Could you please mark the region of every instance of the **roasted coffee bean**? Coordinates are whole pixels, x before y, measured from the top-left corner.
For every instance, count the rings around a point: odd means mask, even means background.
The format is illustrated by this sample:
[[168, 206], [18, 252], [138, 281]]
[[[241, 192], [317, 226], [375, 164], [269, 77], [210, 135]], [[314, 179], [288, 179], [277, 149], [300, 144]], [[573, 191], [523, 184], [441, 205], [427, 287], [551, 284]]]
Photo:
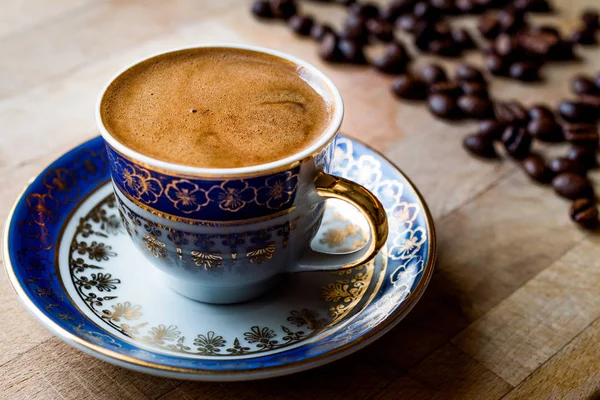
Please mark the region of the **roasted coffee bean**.
[[467, 64], [460, 64], [455, 71], [455, 76], [456, 80], [461, 81], [466, 81], [477, 82], [485, 84], [486, 82], [485, 78], [481, 71], [474, 67]]
[[463, 147], [472, 154], [484, 158], [497, 158], [498, 156], [494, 146], [493, 140], [490, 136], [482, 134], [477, 133], [466, 136], [463, 142]]
[[404, 72], [410, 59], [409, 56], [404, 47], [401, 43], [398, 42], [387, 45], [384, 53], [380, 58], [373, 60], [373, 66], [379, 71], [390, 74], [399, 74]]
[[532, 119], [527, 126], [527, 130], [530, 135], [536, 139], [547, 142], [562, 142], [564, 139], [562, 129], [560, 125], [552, 118], [544, 117]]
[[501, 32], [514, 33], [522, 29], [525, 25], [523, 13], [517, 13], [509, 9], [503, 9], [498, 12], [497, 16], [499, 23]]
[[547, 183], [551, 181], [552, 175], [551, 171], [548, 168], [543, 157], [537, 154], [531, 154], [522, 161], [522, 166], [525, 171], [530, 178], [534, 180], [543, 183]]
[[596, 30], [600, 28], [600, 14], [595, 10], [587, 9], [582, 12], [581, 17], [582, 22], [584, 23], [586, 27], [592, 30]]
[[416, 2], [415, 0], [396, 0], [390, 2], [387, 6], [380, 10], [380, 17], [387, 20], [388, 22], [393, 23], [401, 16], [411, 12]]
[[516, 38], [508, 34], [503, 33], [496, 38], [494, 42], [494, 47], [495, 53], [502, 57], [507, 58], [515, 58], [518, 54], [519, 48], [518, 43]]
[[498, 55], [494, 53], [490, 53], [485, 58], [485, 63], [488, 70], [493, 74], [497, 76], [504, 76], [508, 74], [508, 70], [509, 66], [508, 62]]
[[274, 17], [282, 19], [287, 20], [297, 13], [296, 5], [294, 0], [270, 0], [270, 7]]
[[476, 44], [471, 35], [465, 28], [451, 28], [451, 37], [461, 48], [466, 49], [471, 49], [476, 48]]
[[435, 37], [437, 38], [435, 39], [452, 39], [451, 34], [451, 28], [449, 24], [447, 22], [443, 21], [439, 21], [434, 24], [433, 23], [433, 28], [436, 33]]
[[555, 117], [553, 111], [550, 110], [547, 106], [543, 105], [535, 105], [531, 107], [530, 107], [528, 111], [528, 114], [531, 119], [537, 119], [546, 118], [554, 121]]
[[520, 124], [526, 124], [528, 121], [528, 115], [524, 107], [518, 102], [513, 100], [514, 101], [500, 101], [495, 103], [494, 110], [495, 115], [497, 120], [502, 123], [509, 125]]
[[423, 100], [427, 97], [427, 86], [424, 82], [417, 78], [413, 77], [409, 75], [403, 75], [393, 80], [392, 85], [392, 90], [395, 95], [399, 97], [404, 99]]
[[370, 3], [355, 3], [351, 5], [349, 10], [351, 14], [357, 15], [361, 17], [367, 19], [377, 18], [379, 14], [379, 10], [376, 4]]
[[583, 198], [593, 198], [594, 194], [593, 189], [588, 179], [579, 175], [571, 173], [564, 173], [555, 177], [552, 181], [552, 185], [556, 193], [561, 196], [573, 200]]
[[477, 119], [481, 119], [490, 118], [493, 114], [493, 107], [492, 103], [488, 98], [471, 95], [465, 95], [458, 98], [458, 105], [462, 112], [466, 117]]
[[331, 62], [339, 62], [343, 61], [343, 56], [341, 52], [338, 47], [339, 41], [338, 37], [333, 33], [326, 33], [323, 38], [318, 48], [318, 54], [320, 58], [326, 61]]
[[440, 82], [429, 85], [429, 94], [443, 94], [447, 95], [451, 97], [457, 97], [461, 95], [462, 91], [461, 87], [458, 83], [450, 81], [444, 81]]
[[494, 119], [485, 120], [480, 122], [478, 126], [478, 133], [490, 136], [494, 140], [500, 140], [505, 129], [506, 125]]
[[530, 61], [519, 61], [512, 64], [509, 69], [509, 75], [513, 78], [521, 81], [528, 82], [536, 81], [539, 79], [538, 70], [538, 66]]
[[451, 39], [444, 39], [440, 40], [436, 40], [429, 42], [428, 47], [428, 51], [433, 54], [441, 56], [450, 57], [454, 57], [458, 56], [461, 52], [460, 46], [455, 42]]
[[500, 23], [498, 18], [496, 14], [486, 13], [479, 18], [478, 25], [478, 29], [483, 36], [489, 39], [495, 38], [501, 31]]
[[367, 60], [364, 54], [362, 45], [358, 42], [344, 39], [339, 41], [338, 47], [343, 57], [344, 61], [353, 64], [361, 65], [362, 64], [366, 64]]
[[294, 15], [288, 21], [288, 26], [297, 34], [303, 36], [309, 36], [314, 22], [312, 18], [308, 16]]
[[547, 0], [515, 0], [513, 4], [516, 9], [522, 11], [534, 12], [538, 12], [543, 13], [551, 11], [551, 7]]
[[413, 37], [415, 46], [419, 49], [423, 51], [429, 51], [429, 44], [436, 38], [437, 34], [434, 29], [433, 24], [420, 20], [416, 25], [413, 32]]
[[580, 146], [593, 149], [598, 149], [600, 137], [596, 125], [577, 123], [572, 123], [563, 125], [563, 131], [564, 137], [567, 141], [576, 146]]
[[524, 159], [529, 153], [532, 141], [531, 136], [527, 132], [525, 128], [517, 125], [513, 125], [506, 128], [502, 136], [502, 140], [504, 147], [509, 155], [513, 158], [518, 159]]
[[488, 98], [489, 96], [486, 86], [484, 84], [477, 82], [467, 81], [461, 83], [460, 87], [463, 95], [475, 95], [481, 97]]
[[454, 0], [430, 0], [430, 2], [431, 6], [435, 8], [437, 10], [442, 14], [447, 15], [455, 14], [458, 10], [458, 8], [457, 8]]
[[335, 33], [332, 27], [326, 24], [314, 24], [311, 30], [310, 34], [313, 39], [320, 42], [323, 39], [326, 34], [331, 33]]
[[582, 75], [580, 75], [573, 78], [571, 82], [571, 87], [573, 92], [580, 95], [587, 94], [597, 95], [600, 94], [600, 91], [593, 81], [589, 78]]
[[410, 14], [406, 15], [402, 15], [396, 22], [396, 25], [402, 30], [406, 32], [414, 32], [417, 25], [418, 20], [417, 19], [414, 15]]
[[345, 6], [350, 6], [355, 3], [356, 3], [356, 0], [335, 0], [336, 3]]
[[369, 33], [381, 41], [386, 42], [391, 42], [394, 38], [393, 26], [388, 22], [384, 20], [380, 19], [371, 19], [366, 22], [366, 27]]
[[520, 33], [516, 36], [519, 48], [531, 56], [547, 57], [558, 44], [560, 40], [560, 37], [558, 33], [540, 31], [536, 32], [529, 30]]
[[579, 163], [588, 169], [595, 168], [597, 165], [596, 150], [579, 146], [574, 146], [569, 149], [567, 157], [571, 160], [573, 160]]
[[559, 103], [558, 110], [560, 115], [565, 121], [570, 122], [574, 122], [595, 123], [597, 116], [593, 107], [579, 101], [568, 101], [566, 100]]
[[584, 94], [579, 96], [579, 101], [584, 104], [585, 104], [593, 109], [597, 112], [599, 112], [600, 110], [600, 96], [598, 95], [594, 95]]
[[438, 11], [433, 8], [430, 4], [424, 1], [420, 1], [416, 3], [413, 9], [413, 13], [416, 18], [426, 20], [432, 20], [436, 19], [439, 15]]
[[571, 204], [570, 212], [570, 216], [572, 220], [581, 226], [587, 229], [591, 229], [595, 228], [598, 224], [598, 211], [594, 200], [589, 198], [583, 198], [577, 199]]
[[455, 4], [459, 11], [464, 14], [473, 14], [477, 13], [481, 11], [481, 7], [473, 0], [456, 0]]
[[271, 10], [271, 7], [268, 0], [256, 0], [252, 5], [251, 11], [256, 17], [263, 18], [273, 18], [274, 16]]
[[475, 0], [476, 4], [484, 9], [496, 8], [502, 5], [503, 4], [501, 4], [503, 0]]
[[598, 43], [596, 37], [596, 31], [585, 27], [576, 30], [573, 32], [570, 38], [572, 42], [582, 45], [594, 45]]
[[421, 73], [420, 75], [422, 80], [428, 84], [432, 85], [430, 84], [446, 81], [448, 80], [445, 70], [440, 66], [436, 64], [427, 64], [421, 69]]
[[573, 50], [573, 44], [566, 40], [561, 39], [555, 45], [550, 48], [546, 58], [559, 61], [573, 60], [577, 58]]
[[585, 177], [587, 169], [581, 164], [573, 160], [569, 159], [565, 157], [558, 157], [550, 161], [549, 168], [553, 174], [557, 175], [565, 173], [571, 173], [580, 175]]
[[435, 115], [441, 118], [450, 120], [457, 119], [461, 117], [461, 111], [458, 105], [456, 100], [452, 97], [446, 94], [431, 94], [428, 98], [428, 102], [429, 110]]
[[350, 40], [362, 43], [366, 43], [368, 40], [368, 32], [366, 26], [366, 20], [359, 15], [351, 14], [345, 20], [343, 28], [341, 32], [341, 38]]

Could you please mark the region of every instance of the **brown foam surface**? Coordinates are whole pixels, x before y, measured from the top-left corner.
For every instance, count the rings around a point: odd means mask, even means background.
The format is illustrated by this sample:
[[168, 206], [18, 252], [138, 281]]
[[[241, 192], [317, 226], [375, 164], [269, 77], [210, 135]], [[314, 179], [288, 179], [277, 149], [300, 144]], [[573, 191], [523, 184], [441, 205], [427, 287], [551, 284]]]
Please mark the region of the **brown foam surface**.
[[262, 164], [285, 158], [309, 146], [320, 136], [329, 121], [330, 106], [309, 84], [298, 75], [295, 64], [277, 57], [246, 50], [210, 48], [189, 50], [163, 55], [138, 64], [121, 75], [110, 85], [101, 103], [101, 115], [106, 128], [119, 142], [147, 156], [174, 163], [199, 167], [230, 168]]

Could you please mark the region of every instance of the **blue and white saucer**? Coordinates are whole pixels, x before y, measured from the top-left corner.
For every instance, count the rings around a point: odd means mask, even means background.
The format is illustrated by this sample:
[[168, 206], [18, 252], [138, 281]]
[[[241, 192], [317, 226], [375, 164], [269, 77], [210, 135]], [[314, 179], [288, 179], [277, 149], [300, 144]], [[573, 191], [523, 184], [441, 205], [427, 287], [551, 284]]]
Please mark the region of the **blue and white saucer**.
[[[99, 137], [86, 142], [58, 159], [28, 185], [14, 205], [7, 222], [4, 238], [4, 261], [11, 283], [24, 305], [43, 325], [68, 344], [115, 365], [161, 376], [185, 379], [224, 381], [259, 379], [293, 373], [322, 365], [359, 350], [387, 332], [405, 316], [420, 298], [432, 274], [435, 254], [435, 237], [432, 219], [422, 198], [404, 175], [381, 155], [357, 141], [342, 136], [338, 138], [335, 156], [336, 174], [360, 183], [376, 194], [386, 208], [390, 226], [389, 238], [385, 248], [373, 262], [345, 271], [300, 273], [288, 277], [274, 291], [252, 302], [223, 306], [198, 303], [178, 295], [165, 286], [130, 241], [120, 221], [111, 186], [103, 141]], [[313, 248], [326, 252], [350, 252], [363, 246], [368, 235], [366, 222], [356, 210], [341, 201], [329, 200], [322, 226], [313, 242]]]

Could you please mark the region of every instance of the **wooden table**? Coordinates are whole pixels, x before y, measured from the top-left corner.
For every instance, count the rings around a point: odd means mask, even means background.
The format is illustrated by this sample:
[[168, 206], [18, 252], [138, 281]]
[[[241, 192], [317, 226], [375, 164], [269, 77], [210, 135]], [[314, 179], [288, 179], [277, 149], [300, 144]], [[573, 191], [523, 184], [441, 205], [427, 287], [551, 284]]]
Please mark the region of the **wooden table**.
[[[396, 328], [374, 344], [352, 356], [316, 370], [267, 381], [226, 384], [184, 382], [143, 375], [112, 366], [69, 347], [36, 323], [19, 303], [3, 273], [0, 279], [0, 397], [14, 399], [84, 398], [119, 399], [230, 399], [493, 399], [600, 398], [600, 237], [580, 230], [568, 220], [568, 203], [552, 194], [551, 189], [531, 183], [514, 162], [480, 162], [461, 150], [461, 137], [473, 130], [474, 124], [448, 124], [433, 119], [423, 106], [394, 101], [389, 91], [390, 79], [367, 68], [328, 66], [317, 58], [313, 41], [295, 38], [281, 23], [259, 23], [249, 15], [249, 1], [171, 0], [4, 0], [0, 9], [0, 217], [4, 221], [10, 205], [28, 178], [71, 147], [97, 135], [93, 112], [97, 94], [108, 79], [121, 67], [145, 55], [178, 46], [220, 41], [258, 44], [294, 54], [322, 68], [339, 86], [346, 104], [345, 133], [367, 142], [387, 155], [415, 181], [429, 203], [435, 219], [439, 241], [439, 259], [432, 282], [417, 307]], [[493, 79], [492, 92], [498, 98], [516, 98], [528, 104], [539, 101], [554, 103], [568, 95], [569, 80], [575, 73], [600, 71], [600, 48], [581, 50], [585, 62], [546, 66], [543, 71], [547, 83], [526, 86], [502, 79]], [[561, 14], [537, 19], [557, 21], [565, 30], [574, 28], [579, 11], [596, 0], [555, 0]], [[340, 7], [303, 4], [304, 8], [339, 24], [343, 14]], [[547, 154], [560, 154], [565, 148], [541, 149]], [[481, 64], [480, 54], [469, 54], [468, 59]], [[431, 58], [421, 56], [415, 65], [421, 65]], [[598, 183], [600, 173], [591, 174]]]

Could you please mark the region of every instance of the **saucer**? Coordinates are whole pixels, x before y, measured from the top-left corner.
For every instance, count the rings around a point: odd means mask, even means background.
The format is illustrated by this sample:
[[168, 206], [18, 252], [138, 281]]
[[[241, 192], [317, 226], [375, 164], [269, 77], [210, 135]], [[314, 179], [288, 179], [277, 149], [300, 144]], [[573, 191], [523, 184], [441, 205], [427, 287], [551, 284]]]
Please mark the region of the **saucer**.
[[[353, 139], [339, 135], [334, 156], [337, 174], [359, 183], [373, 192], [385, 206], [390, 226], [389, 237], [385, 247], [372, 262], [344, 271], [299, 273], [286, 276], [276, 289], [253, 301], [234, 305], [210, 305], [189, 300], [166, 287], [157, 272], [133, 246], [119, 218], [119, 205], [113, 194], [103, 140], [98, 136], [64, 155], [47, 168], [25, 188], [11, 210], [4, 234], [4, 263], [12, 286], [27, 309], [50, 331], [68, 344], [110, 363], [143, 372], [172, 378], [218, 381], [261, 379], [302, 371], [333, 361], [361, 349], [388, 331], [405, 316], [420, 298], [432, 274], [435, 254], [435, 236], [432, 219], [421, 196], [407, 178], [380, 154]], [[363, 247], [369, 235], [367, 223], [357, 210], [340, 200], [328, 200], [322, 225], [312, 243], [313, 249], [327, 253], [350, 253]]]

